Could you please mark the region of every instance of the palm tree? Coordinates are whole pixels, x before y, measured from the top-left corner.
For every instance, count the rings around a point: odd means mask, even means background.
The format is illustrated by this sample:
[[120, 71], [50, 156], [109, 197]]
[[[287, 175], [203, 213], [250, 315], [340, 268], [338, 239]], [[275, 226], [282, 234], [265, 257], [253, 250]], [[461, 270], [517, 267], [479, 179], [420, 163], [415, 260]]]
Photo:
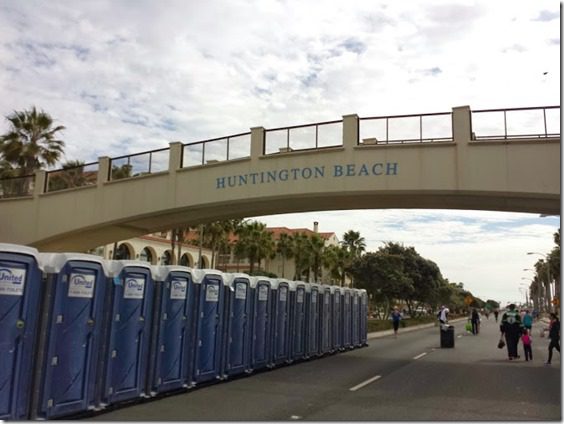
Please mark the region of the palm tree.
[[48, 191], [55, 191], [69, 188], [85, 186], [88, 181], [88, 178], [84, 171], [84, 162], [79, 160], [71, 160], [62, 165], [62, 170], [48, 173]]
[[285, 278], [285, 260], [292, 257], [292, 240], [290, 236], [285, 233], [281, 233], [276, 245], [276, 252], [281, 255], [282, 261], [282, 278]]
[[360, 233], [352, 230], [350, 230], [343, 234], [343, 240], [342, 245], [345, 246], [348, 251], [352, 254], [353, 258], [357, 258], [361, 256], [362, 252], [364, 252], [366, 248], [366, 244], [364, 238], [360, 236]]
[[9, 131], [0, 137], [0, 152], [4, 160], [18, 168], [19, 176], [29, 175], [46, 166], [51, 166], [55, 164], [63, 153], [64, 141], [56, 139], [56, 133], [64, 129], [61, 125], [53, 127], [53, 120], [50, 115], [43, 111], [39, 111], [33, 106], [31, 110], [17, 111], [6, 117], [11, 127]]
[[344, 285], [346, 274], [345, 270], [348, 265], [347, 265], [350, 261], [350, 253], [342, 246], [337, 246], [333, 245], [327, 247], [324, 252], [322, 260], [325, 267], [329, 269], [332, 280], [338, 282], [342, 288]]
[[310, 238], [309, 248], [310, 252], [309, 259], [310, 257], [310, 267], [313, 273], [314, 281], [318, 283], [321, 279], [322, 259], [325, 248], [325, 242], [323, 238], [318, 234], [313, 234]]
[[[343, 239], [342, 244], [349, 254], [348, 257], [348, 262], [345, 268], [349, 268], [353, 261], [361, 256], [363, 251], [365, 251], [366, 245], [364, 238], [360, 236], [360, 233], [352, 230], [350, 230], [343, 234]], [[354, 281], [351, 276], [352, 287], [354, 287]]]
[[309, 252], [308, 248], [309, 240], [308, 236], [304, 233], [295, 233], [292, 237], [292, 254], [295, 260], [295, 274], [294, 279], [299, 280], [306, 273], [306, 281], [309, 282], [309, 273], [306, 272], [309, 268]]
[[272, 233], [266, 231], [266, 224], [255, 221], [251, 222], [244, 222], [235, 232], [240, 237], [235, 247], [235, 251], [238, 256], [248, 257], [250, 265], [250, 273], [254, 273], [254, 264], [258, 263], [259, 268], [262, 259], [270, 256], [274, 251], [275, 245], [272, 237]]

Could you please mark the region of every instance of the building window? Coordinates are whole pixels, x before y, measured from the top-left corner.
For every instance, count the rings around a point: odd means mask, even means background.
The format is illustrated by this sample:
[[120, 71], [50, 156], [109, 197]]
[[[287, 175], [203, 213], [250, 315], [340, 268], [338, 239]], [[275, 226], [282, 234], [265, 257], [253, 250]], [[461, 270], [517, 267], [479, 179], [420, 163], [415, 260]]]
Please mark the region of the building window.
[[145, 247], [141, 252], [139, 256], [139, 260], [147, 262], [152, 263], [153, 257], [152, 259], [152, 254], [149, 248]]

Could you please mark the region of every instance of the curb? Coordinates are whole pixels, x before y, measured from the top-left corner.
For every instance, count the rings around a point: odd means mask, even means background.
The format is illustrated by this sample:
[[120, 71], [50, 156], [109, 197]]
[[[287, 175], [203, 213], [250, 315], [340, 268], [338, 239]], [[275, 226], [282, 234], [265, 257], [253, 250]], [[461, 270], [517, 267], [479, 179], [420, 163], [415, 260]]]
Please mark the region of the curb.
[[[437, 322], [432, 323], [424, 324], [402, 328], [400, 328], [398, 334], [434, 327], [439, 327]], [[367, 340], [389, 336], [394, 335], [393, 328], [388, 330], [384, 330], [376, 332], [368, 333]], [[462, 318], [457, 318], [450, 321], [449, 320], [449, 324], [468, 320], [464, 317]]]

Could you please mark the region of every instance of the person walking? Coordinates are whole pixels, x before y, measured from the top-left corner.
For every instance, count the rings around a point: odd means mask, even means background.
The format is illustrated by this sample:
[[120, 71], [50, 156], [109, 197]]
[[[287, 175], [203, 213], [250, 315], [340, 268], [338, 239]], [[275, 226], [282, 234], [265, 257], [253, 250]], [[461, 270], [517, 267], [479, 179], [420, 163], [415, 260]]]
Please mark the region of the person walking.
[[533, 321], [533, 316], [530, 314], [528, 309], [526, 309], [524, 314], [522, 318], [523, 326], [526, 329], [531, 333]]
[[498, 317], [499, 313], [498, 309], [495, 309], [494, 311], [494, 315], [496, 323], [498, 322]]
[[399, 326], [401, 318], [401, 314], [398, 307], [394, 307], [393, 311], [391, 313], [392, 322], [394, 331], [394, 338], [397, 338]]
[[522, 330], [522, 326], [519, 313], [516, 310], [515, 304], [510, 304], [502, 317], [500, 328], [503, 337], [505, 336], [508, 355], [508, 360], [513, 360], [519, 358], [517, 349], [519, 340]]
[[472, 334], [477, 335], [479, 331], [480, 316], [476, 308], [473, 308], [471, 316], [472, 332]]
[[438, 321], [439, 319], [440, 324], [444, 325], [447, 324], [448, 320], [448, 317], [449, 309], [442, 305], [440, 310], [438, 314], [437, 315]]
[[548, 330], [549, 330], [549, 336], [550, 342], [548, 348], [548, 359], [545, 365], [550, 365], [551, 363], [554, 347], [560, 354], [560, 322], [556, 313], [550, 313], [550, 317], [551, 319]]
[[523, 343], [523, 347], [524, 351], [525, 361], [531, 360], [531, 362], [533, 358], [532, 353], [532, 339], [530, 335], [530, 333], [527, 329], [523, 329], [523, 334], [521, 338]]

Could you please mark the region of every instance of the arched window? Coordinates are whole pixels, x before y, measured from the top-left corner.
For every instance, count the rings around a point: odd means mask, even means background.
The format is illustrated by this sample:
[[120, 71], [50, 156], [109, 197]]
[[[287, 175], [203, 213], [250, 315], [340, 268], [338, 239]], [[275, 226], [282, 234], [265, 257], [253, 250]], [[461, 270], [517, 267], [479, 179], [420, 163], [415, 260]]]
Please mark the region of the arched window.
[[164, 265], [172, 265], [172, 259], [171, 252], [168, 250], [164, 252], [162, 257], [161, 260], [161, 264]]
[[153, 259], [152, 254], [149, 248], [145, 247], [141, 252], [139, 256], [139, 260], [147, 262], [152, 263]]
[[190, 267], [192, 266], [189, 255], [187, 254], [183, 254], [180, 260], [180, 265], [188, 267]]
[[115, 253], [115, 259], [120, 260], [127, 260], [131, 259], [131, 253], [129, 247], [125, 244], [120, 244]]

